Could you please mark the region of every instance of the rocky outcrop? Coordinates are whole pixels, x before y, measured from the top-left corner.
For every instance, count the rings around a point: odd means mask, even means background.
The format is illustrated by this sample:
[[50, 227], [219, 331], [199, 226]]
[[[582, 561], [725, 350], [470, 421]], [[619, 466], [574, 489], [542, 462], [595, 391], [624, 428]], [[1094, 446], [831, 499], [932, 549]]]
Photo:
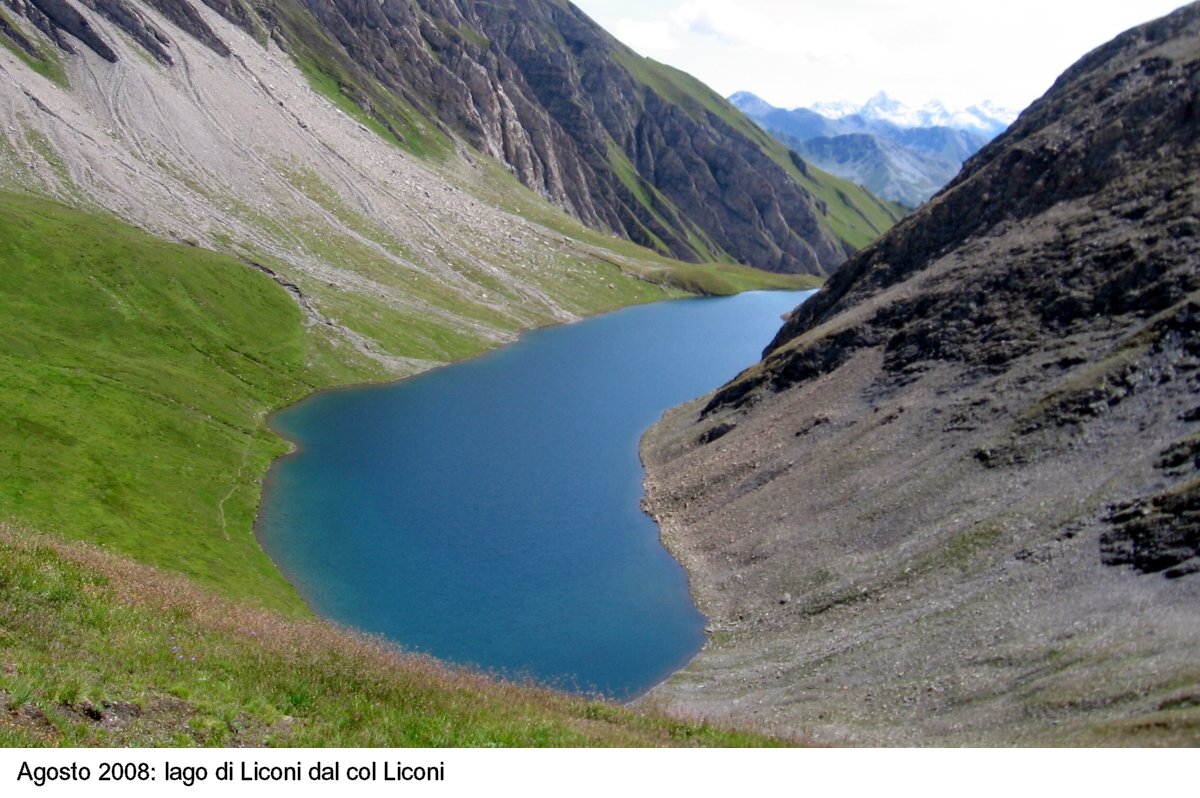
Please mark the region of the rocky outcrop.
[[204, 4], [225, 18], [232, 21], [239, 26], [256, 37], [261, 33], [261, 29], [257, 26], [256, 17], [241, 0], [203, 0]]
[[177, 0], [144, 0], [152, 7], [161, 13], [174, 24], [207, 46], [220, 56], [227, 57], [230, 53], [228, 46], [218, 37], [203, 19], [198, 12], [190, 3]]
[[894, 742], [1196, 742], [1200, 727], [1193, 708], [1200, 691], [1200, 519], [1198, 512], [1200, 352], [1200, 3], [1127, 33], [1078, 62], [1002, 136], [973, 157], [949, 188], [839, 270], [826, 287], [791, 315], [758, 364], [707, 399], [673, 414], [646, 440], [649, 506], [684, 563], [719, 639], [659, 696], [694, 709], [841, 739]]
[[35, 46], [18, 28], [13, 25], [4, 17], [0, 15], [0, 35], [4, 36], [28, 56], [35, 58], [41, 57]]
[[[420, 151], [415, 130], [425, 124], [452, 133], [505, 165], [519, 180], [587, 224], [687, 261], [732, 260], [774, 271], [828, 275], [852, 251], [899, 217], [884, 206], [862, 209], [830, 182], [829, 193], [857, 220], [874, 219], [848, 240], [844, 227], [831, 218], [829, 205], [799, 182], [824, 180], [799, 167], [728, 103], [689, 77], [640, 57], [616, 41], [572, 5], [546, 0], [381, 0], [269, 0], [249, 6], [239, 0], [204, 0], [206, 5], [256, 37], [269, 35], [313, 74], [322, 73], [406, 146]], [[67, 0], [7, 0], [32, 18], [42, 13], [60, 45], [70, 48], [68, 33], [110, 61], [117, 56]], [[127, 32], [162, 63], [171, 64], [169, 41], [130, 0], [82, 0]], [[189, 1], [139, 0], [224, 57], [230, 51]]]
[[66, 0], [12, 0], [15, 10], [27, 13], [28, 17], [44, 31], [52, 35], [57, 44], [69, 53], [74, 53], [73, 49], [63, 35], [68, 34], [83, 43], [101, 57], [110, 62], [115, 62], [116, 55], [111, 48], [84, 17]]
[[[68, 53], [76, 52], [65, 34], [76, 39], [107, 61], [116, 62], [117, 56], [109, 43], [92, 26], [83, 15], [66, 0], [7, 0], [14, 10], [28, 18]], [[171, 42], [167, 35], [129, 0], [80, 0], [81, 4], [98, 12], [128, 34], [161, 63], [170, 65], [175, 62], [170, 53]], [[197, 10], [187, 2], [172, 0], [142, 0], [173, 23], [222, 56], [229, 56], [230, 50], [204, 21]], [[235, 14], [235, 8], [229, 6], [228, 13]]]
[[86, 4], [101, 13], [128, 33], [160, 63], [171, 65], [174, 61], [169, 50], [171, 43], [169, 38], [136, 9], [123, 0], [85, 0]]

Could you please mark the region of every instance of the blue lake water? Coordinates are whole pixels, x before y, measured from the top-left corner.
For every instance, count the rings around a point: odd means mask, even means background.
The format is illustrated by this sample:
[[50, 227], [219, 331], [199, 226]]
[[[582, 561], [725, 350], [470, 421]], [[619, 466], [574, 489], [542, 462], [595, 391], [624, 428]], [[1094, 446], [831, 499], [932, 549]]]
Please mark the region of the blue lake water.
[[656, 526], [640, 510], [643, 474], [638, 457], [639, 436], [668, 408], [712, 390], [755, 361], [780, 326], [780, 316], [807, 298], [807, 293], [755, 292], [729, 298], [683, 300], [644, 306], [526, 335], [518, 343], [485, 356], [394, 384], [322, 393], [277, 415], [272, 426], [301, 447], [299, 453], [276, 462], [269, 474], [258, 529], [260, 542], [316, 613], [438, 658], [567, 689], [597, 691], [622, 700], [642, 693], [687, 663], [703, 644], [704, 619], [690, 602], [685, 573], [660, 545]]

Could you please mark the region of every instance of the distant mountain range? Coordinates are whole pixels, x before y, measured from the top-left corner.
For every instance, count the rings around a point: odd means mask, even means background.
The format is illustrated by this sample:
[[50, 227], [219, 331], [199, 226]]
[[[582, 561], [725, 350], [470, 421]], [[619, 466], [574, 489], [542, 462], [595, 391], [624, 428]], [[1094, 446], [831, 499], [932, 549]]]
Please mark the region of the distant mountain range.
[[781, 109], [748, 92], [739, 92], [728, 98], [737, 107], [783, 143], [820, 168], [863, 185], [878, 196], [915, 207], [927, 200], [956, 175], [964, 161], [1007, 127], [1017, 114], [986, 101], [963, 110], [951, 109], [936, 101], [914, 109], [880, 92], [861, 106], [844, 102], [820, 103], [808, 108]]
[[1005, 130], [1017, 116], [1017, 112], [996, 105], [986, 100], [963, 109], [947, 108], [941, 101], [932, 101], [915, 109], [890, 97], [884, 92], [879, 92], [861, 106], [846, 102], [816, 103], [808, 109], [831, 119], [843, 119], [847, 117], [858, 116], [865, 120], [887, 122], [903, 128], [934, 127], [948, 127], [985, 136], [990, 140]]

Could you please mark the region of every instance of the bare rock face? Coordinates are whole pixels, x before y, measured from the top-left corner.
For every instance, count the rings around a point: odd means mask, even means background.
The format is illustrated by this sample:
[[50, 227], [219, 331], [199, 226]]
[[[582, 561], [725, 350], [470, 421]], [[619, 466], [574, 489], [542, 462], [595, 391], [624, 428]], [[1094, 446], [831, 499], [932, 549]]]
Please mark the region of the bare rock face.
[[664, 535], [693, 572], [695, 589], [721, 638], [660, 695], [691, 708], [842, 739], [897, 742], [1197, 741], [1200, 645], [1200, 407], [1200, 3], [1118, 37], [1078, 62], [1002, 136], [975, 156], [946, 191], [842, 267], [822, 291], [793, 313], [757, 365], [704, 401], [674, 413], [646, 439], [649, 508], [663, 521]]
[[[420, 105], [431, 105], [436, 117], [484, 151], [510, 165], [517, 177], [587, 223], [691, 261], [726, 253], [761, 269], [826, 274], [844, 259], [849, 247], [828, 231], [820, 204], [764, 153], [761, 147], [711, 113], [690, 111], [639, 80], [620, 60], [636, 57], [569, 4], [523, 0], [504, 2], [445, 1], [364, 3], [357, 0], [307, 0], [307, 7], [371, 76]], [[637, 194], [654, 193], [659, 199], [646, 203]], [[630, 163], [630, 174], [621, 175], [621, 160]]]
[[228, 46], [217, 36], [190, 3], [177, 0], [144, 0], [149, 5], [161, 13], [174, 24], [207, 46], [222, 57], [227, 57], [230, 53]]
[[27, 55], [35, 58], [39, 56], [38, 52], [35, 46], [19, 29], [14, 26], [4, 17], [0, 17], [0, 35], [4, 36], [12, 42]]
[[83, 43], [107, 61], [116, 62], [116, 54], [91, 25], [67, 0], [27, 0], [18, 10], [28, 9], [30, 18], [45, 32], [52, 32], [56, 42], [69, 52], [74, 52], [63, 36], [68, 34]]
[[[67, 53], [76, 53], [70, 41], [71, 36], [109, 62], [116, 62], [117, 56], [108, 42], [68, 0], [8, 0], [9, 5], [16, 11], [29, 19]], [[127, 33], [161, 63], [168, 66], [175, 63], [169, 51], [171, 40], [141, 12], [133, 0], [78, 0], [81, 4], [98, 12]], [[224, 57], [230, 54], [229, 47], [220, 40], [190, 3], [176, 0], [142, 0], [173, 23]], [[226, 11], [248, 21], [247, 12], [234, 0], [230, 0]]]

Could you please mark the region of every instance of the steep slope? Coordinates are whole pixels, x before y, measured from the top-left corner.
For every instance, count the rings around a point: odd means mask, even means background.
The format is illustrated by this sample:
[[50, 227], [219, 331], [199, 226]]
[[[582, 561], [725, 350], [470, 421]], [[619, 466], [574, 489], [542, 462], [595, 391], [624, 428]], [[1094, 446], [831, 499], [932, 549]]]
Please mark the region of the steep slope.
[[395, 0], [372, 4], [351, 0], [206, 0], [206, 6], [157, 0], [99, 0], [76, 7], [67, 0], [7, 0], [63, 48], [88, 51], [118, 66], [124, 58], [118, 39], [126, 35], [166, 70], [181, 67], [177, 29], [235, 68], [248, 63], [226, 21], [232, 22], [266, 49], [283, 48], [315, 86], [370, 129], [421, 157], [454, 161], [474, 159], [464, 144], [501, 163], [521, 182], [593, 229], [612, 232], [667, 255], [695, 262], [735, 261], [771, 271], [825, 275], [899, 217], [870, 197], [826, 175], [805, 174], [724, 101], [693, 79], [636, 56], [568, 3], [555, 1]]
[[707, 651], [657, 694], [668, 705], [840, 741], [905, 743], [1198, 743], [1200, 737], [1200, 459], [1196, 455], [1200, 429], [1200, 183], [1200, 3], [1125, 34], [1079, 61], [1001, 137], [983, 149], [943, 193], [854, 260], [790, 317], [759, 363], [713, 396], [673, 412], [646, 437], [648, 507], [662, 522], [665, 538], [692, 573], [694, 590], [711, 623]]

